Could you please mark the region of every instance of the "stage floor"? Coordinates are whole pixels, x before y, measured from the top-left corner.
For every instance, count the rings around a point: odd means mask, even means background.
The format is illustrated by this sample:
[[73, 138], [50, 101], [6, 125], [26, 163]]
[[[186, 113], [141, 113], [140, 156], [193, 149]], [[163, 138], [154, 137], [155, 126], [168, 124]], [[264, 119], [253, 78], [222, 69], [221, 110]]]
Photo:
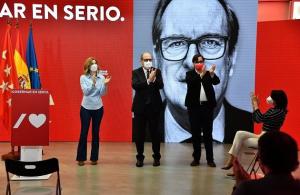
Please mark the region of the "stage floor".
[[[51, 142], [50, 146], [44, 147], [44, 154], [43, 159], [54, 157], [59, 158], [62, 189], [62, 194], [69, 195], [136, 195], [148, 194], [161, 195], [187, 195], [191, 194], [220, 195], [230, 194], [235, 181], [231, 178], [224, 175], [228, 172], [220, 169], [227, 157], [227, 151], [231, 145], [219, 144], [214, 144], [214, 155], [217, 166], [215, 169], [206, 165], [205, 152], [204, 147], [202, 155], [200, 167], [189, 167], [192, 160], [192, 144], [161, 144], [161, 154], [162, 152], [161, 166], [157, 167], [152, 166], [152, 159], [151, 144], [145, 143], [145, 163], [144, 167], [140, 168], [135, 167], [135, 145], [132, 143], [116, 143], [104, 142], [100, 144], [100, 159], [98, 165], [91, 165], [88, 160], [85, 166], [79, 167], [75, 161], [77, 145], [77, 142]], [[0, 162], [0, 194], [5, 194], [6, 178], [4, 162]], [[28, 185], [32, 185], [32, 182], [24, 181], [13, 181], [11, 185], [13, 190], [20, 186]], [[10, 143], [0, 142], [0, 154], [7, 153], [10, 149]], [[244, 155], [242, 162], [246, 167], [253, 156], [251, 155]], [[56, 174], [47, 181], [42, 181], [46, 185], [55, 185]], [[300, 179], [300, 168], [293, 174]], [[38, 182], [37, 186], [42, 182]]]

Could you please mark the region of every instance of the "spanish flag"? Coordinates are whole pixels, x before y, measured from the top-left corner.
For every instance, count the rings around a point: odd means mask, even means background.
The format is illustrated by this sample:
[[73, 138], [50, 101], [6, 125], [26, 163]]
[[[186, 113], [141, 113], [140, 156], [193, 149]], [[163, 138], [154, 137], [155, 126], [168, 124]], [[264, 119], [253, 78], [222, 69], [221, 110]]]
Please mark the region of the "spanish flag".
[[17, 34], [16, 45], [14, 53], [14, 60], [17, 72], [18, 79], [19, 83], [19, 87], [22, 89], [31, 89], [31, 85], [29, 73], [27, 65], [24, 59], [24, 51], [22, 41], [22, 39], [18, 25], [16, 30], [17, 32]]

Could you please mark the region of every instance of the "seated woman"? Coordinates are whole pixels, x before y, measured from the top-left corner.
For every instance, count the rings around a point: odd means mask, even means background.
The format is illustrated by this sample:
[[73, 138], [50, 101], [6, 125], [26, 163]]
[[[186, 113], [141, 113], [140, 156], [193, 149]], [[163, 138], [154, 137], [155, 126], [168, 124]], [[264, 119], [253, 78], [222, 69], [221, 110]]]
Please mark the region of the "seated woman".
[[283, 90], [272, 90], [270, 96], [266, 100], [268, 104], [272, 106], [266, 113], [262, 114], [259, 108], [259, 103], [258, 99], [256, 95], [252, 93], [251, 97], [253, 109], [253, 118], [254, 122], [259, 123], [263, 123], [262, 132], [259, 134], [255, 134], [250, 132], [244, 131], [237, 131], [231, 148], [228, 153], [230, 154], [230, 158], [222, 169], [227, 170], [231, 168], [235, 159], [240, 157], [242, 147], [253, 147], [257, 148], [258, 144], [258, 138], [266, 132], [273, 131], [279, 131], [285, 119], [287, 112], [287, 104], [288, 102], [286, 94]]

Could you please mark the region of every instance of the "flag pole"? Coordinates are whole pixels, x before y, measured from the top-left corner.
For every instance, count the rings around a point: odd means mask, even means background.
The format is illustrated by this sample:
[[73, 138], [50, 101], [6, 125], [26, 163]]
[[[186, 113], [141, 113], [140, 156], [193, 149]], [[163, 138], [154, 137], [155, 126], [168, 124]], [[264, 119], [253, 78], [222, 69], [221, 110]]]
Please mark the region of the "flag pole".
[[[21, 146], [17, 146], [18, 148], [16, 155], [16, 159], [20, 159], [21, 151]], [[19, 21], [17, 18], [16, 21], [15, 28], [18, 29], [19, 29]], [[15, 154], [14, 151], [14, 147], [16, 146], [12, 145], [11, 148], [12, 146], [12, 150], [13, 154]], [[23, 90], [24, 89], [24, 85], [23, 87], [21, 86], [20, 86]]]

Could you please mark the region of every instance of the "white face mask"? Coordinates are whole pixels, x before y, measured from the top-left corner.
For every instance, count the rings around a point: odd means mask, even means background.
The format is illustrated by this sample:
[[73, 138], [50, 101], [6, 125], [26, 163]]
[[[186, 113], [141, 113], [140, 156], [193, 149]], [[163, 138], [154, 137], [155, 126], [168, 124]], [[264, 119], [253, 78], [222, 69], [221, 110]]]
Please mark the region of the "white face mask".
[[146, 61], [148, 62], [144, 62], [144, 67], [149, 69], [150, 68], [152, 67], [152, 62], [150, 61]]
[[266, 100], [267, 104], [273, 104], [274, 102], [272, 98], [271, 97], [271, 96], [267, 97]]
[[94, 64], [90, 66], [90, 71], [95, 72], [98, 70], [98, 65], [96, 64]]

